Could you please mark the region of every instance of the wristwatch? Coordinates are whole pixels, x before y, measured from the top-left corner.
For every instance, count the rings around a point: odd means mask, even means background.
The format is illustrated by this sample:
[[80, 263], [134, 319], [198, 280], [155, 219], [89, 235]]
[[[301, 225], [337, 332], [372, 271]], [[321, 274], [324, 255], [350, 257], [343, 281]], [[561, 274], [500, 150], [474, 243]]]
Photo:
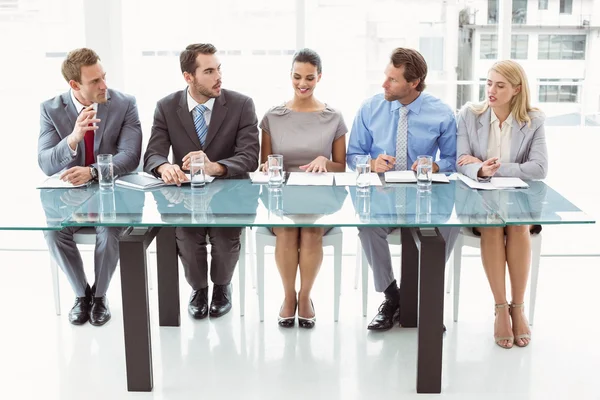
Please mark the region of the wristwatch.
[[93, 181], [97, 181], [98, 177], [97, 169], [94, 166], [90, 166], [90, 173]]

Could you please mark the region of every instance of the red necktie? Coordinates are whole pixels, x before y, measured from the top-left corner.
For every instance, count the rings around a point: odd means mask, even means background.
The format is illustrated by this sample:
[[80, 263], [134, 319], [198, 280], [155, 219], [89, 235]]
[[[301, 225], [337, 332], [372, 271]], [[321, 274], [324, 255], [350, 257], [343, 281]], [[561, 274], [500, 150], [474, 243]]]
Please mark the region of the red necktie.
[[[94, 130], [90, 130], [85, 133], [84, 139], [85, 147], [85, 166], [88, 166], [94, 163]], [[89, 126], [94, 126], [90, 122]]]

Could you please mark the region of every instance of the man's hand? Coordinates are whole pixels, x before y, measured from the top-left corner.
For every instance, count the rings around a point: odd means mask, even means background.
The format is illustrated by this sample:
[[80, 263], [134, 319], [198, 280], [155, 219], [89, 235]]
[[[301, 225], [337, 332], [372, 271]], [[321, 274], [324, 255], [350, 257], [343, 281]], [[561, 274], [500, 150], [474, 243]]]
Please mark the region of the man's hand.
[[181, 183], [189, 180], [183, 171], [182, 171], [178, 165], [166, 163], [161, 165], [157, 169], [158, 173], [166, 184], [176, 184], [177, 186], [181, 186]]
[[483, 162], [482, 166], [478, 172], [478, 176], [481, 177], [492, 177], [497, 171], [501, 165], [498, 161], [500, 160], [496, 157], [487, 160]]
[[189, 152], [182, 160], [183, 162], [183, 170], [189, 171], [191, 166], [191, 160], [193, 156], [204, 156], [204, 169], [206, 175], [215, 176], [219, 176], [224, 175], [227, 171], [225, 167], [217, 162], [211, 162], [207, 155], [202, 151]]
[[371, 160], [371, 171], [378, 173], [386, 172], [390, 170], [393, 170], [395, 162], [395, 157], [389, 155], [381, 154], [374, 160]]
[[479, 159], [473, 156], [469, 155], [462, 155], [458, 160], [458, 165], [461, 166], [462, 166], [474, 163], [481, 163], [483, 162]]
[[[439, 172], [439, 167], [434, 161], [432, 164], [432, 173], [436, 173]], [[412, 164], [411, 169], [411, 170], [416, 171], [417, 169], [417, 161], [416, 161]]]
[[319, 156], [310, 163], [299, 167], [301, 169], [305, 171], [306, 172], [316, 172], [314, 173], [328, 172], [326, 166], [328, 159], [323, 156]]
[[91, 180], [92, 178], [90, 170], [90, 167], [85, 167], [77, 166], [71, 168], [67, 170], [61, 174], [60, 179], [66, 182], [68, 182], [74, 185], [81, 185]]
[[[68, 145], [72, 150], [76, 149], [77, 144], [83, 140], [86, 132], [91, 130], [95, 132], [98, 128], [98, 124], [101, 120], [95, 118], [96, 112], [91, 105], [82, 110], [77, 119], [74, 127], [72, 133], [68, 136], [67, 141]], [[95, 124], [97, 125], [88, 126], [91, 124]]]

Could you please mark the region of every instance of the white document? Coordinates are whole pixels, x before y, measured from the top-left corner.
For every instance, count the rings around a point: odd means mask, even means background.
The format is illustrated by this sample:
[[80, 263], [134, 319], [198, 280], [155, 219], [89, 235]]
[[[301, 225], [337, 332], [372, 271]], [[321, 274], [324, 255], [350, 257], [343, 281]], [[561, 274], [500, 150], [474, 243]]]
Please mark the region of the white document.
[[71, 183], [63, 181], [59, 178], [62, 172], [49, 177], [39, 184], [36, 188], [39, 189], [67, 188], [84, 187], [89, 185], [89, 182], [78, 185], [74, 185]]
[[334, 173], [323, 173], [301, 172], [291, 172], [288, 180], [287, 185], [314, 186], [332, 186], [334, 179]]
[[[336, 187], [337, 186], [356, 186], [357, 173], [353, 172], [344, 172], [342, 173], [334, 173]], [[382, 186], [382, 183], [377, 173], [370, 173], [369, 178], [370, 176], [370, 186]]]
[[[268, 183], [269, 181], [269, 177], [268, 173], [260, 172], [261, 171], [256, 171], [252, 173], [249, 173], [252, 183]], [[285, 171], [283, 174], [283, 178], [285, 179]]]
[[493, 177], [490, 181], [482, 182], [476, 181], [464, 175], [460, 174], [458, 176], [460, 180], [467, 184], [470, 188], [482, 190], [514, 189], [515, 188], [526, 188], [530, 186], [519, 178], [503, 177]]
[[[385, 172], [385, 181], [389, 183], [417, 183], [416, 175], [414, 171], [410, 170], [404, 171], [391, 171]], [[449, 183], [449, 179], [445, 174], [441, 173], [433, 173], [432, 176], [432, 182], [437, 183]]]

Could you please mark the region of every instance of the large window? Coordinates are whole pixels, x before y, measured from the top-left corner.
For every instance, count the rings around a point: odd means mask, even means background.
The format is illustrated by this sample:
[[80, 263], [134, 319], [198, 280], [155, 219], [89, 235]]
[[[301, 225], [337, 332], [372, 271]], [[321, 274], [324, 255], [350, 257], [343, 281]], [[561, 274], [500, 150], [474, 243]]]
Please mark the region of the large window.
[[496, 59], [498, 55], [498, 45], [497, 34], [482, 34], [480, 42], [480, 59]]
[[[579, 79], [566, 80], [552, 79], [539, 79], [539, 101], [545, 103], [578, 103], [579, 86], [576, 82], [580, 81]], [[561, 82], [556, 84], [549, 84], [546, 82]], [[564, 83], [567, 81], [575, 82], [575, 84]]]
[[419, 40], [419, 50], [427, 62], [428, 70], [433, 71], [443, 71], [444, 67], [444, 37], [421, 37]]
[[548, 0], [538, 0], [538, 10], [548, 10]]
[[560, 0], [560, 4], [559, 9], [561, 14], [572, 14], [572, 6], [573, 1], [571, 0]]
[[512, 35], [511, 40], [511, 59], [516, 59], [518, 60], [527, 59], [528, 55], [528, 41], [529, 35], [525, 34], [519, 34], [517, 35]]
[[561, 60], [581, 60], [585, 59], [585, 53], [586, 35], [539, 35], [538, 55], [538, 59]]
[[[527, 16], [527, 0], [513, 0], [512, 5], [512, 24], [526, 24]], [[488, 0], [488, 24], [494, 24], [498, 23], [499, 5], [499, 0]]]

